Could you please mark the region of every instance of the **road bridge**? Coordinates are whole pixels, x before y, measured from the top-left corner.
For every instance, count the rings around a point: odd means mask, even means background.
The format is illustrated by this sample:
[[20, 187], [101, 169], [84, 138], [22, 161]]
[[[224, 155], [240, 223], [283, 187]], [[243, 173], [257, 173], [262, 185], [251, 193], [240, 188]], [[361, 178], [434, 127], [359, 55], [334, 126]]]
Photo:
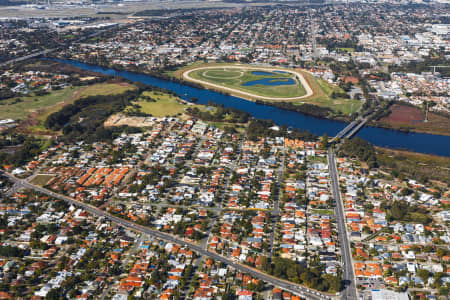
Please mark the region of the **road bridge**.
[[366, 124], [369, 119], [369, 117], [366, 117], [360, 122], [348, 133], [343, 137], [346, 138], [350, 138], [354, 135]]
[[55, 48], [51, 49], [48, 49], [36, 52], [25, 56], [12, 59], [2, 63], [0, 63], [0, 67], [3, 67], [12, 64], [22, 61], [37, 57], [53, 52], [57, 49]]
[[342, 138], [350, 131], [359, 123], [360, 118], [358, 118], [350, 123], [337, 134], [330, 142], [331, 143], [335, 142], [337, 140]]
[[350, 138], [354, 136], [370, 119], [375, 113], [376, 112], [371, 112], [373, 113], [363, 115], [358, 117], [358, 118], [350, 123], [338, 133], [335, 137], [331, 139], [330, 143], [333, 143], [340, 139], [346, 138]]

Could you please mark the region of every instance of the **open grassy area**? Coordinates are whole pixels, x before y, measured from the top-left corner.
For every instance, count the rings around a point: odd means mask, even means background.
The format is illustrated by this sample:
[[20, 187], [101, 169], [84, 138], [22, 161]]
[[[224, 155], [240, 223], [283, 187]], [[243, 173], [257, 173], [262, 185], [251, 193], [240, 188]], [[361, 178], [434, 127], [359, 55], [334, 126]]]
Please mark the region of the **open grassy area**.
[[150, 114], [155, 117], [175, 116], [180, 113], [183, 113], [186, 106], [180, 103], [177, 97], [169, 94], [158, 92], [150, 91], [152, 92], [144, 92], [143, 96], [149, 97], [152, 99], [156, 100], [155, 102], [151, 101], [147, 101], [144, 97], [134, 103], [140, 105], [140, 111], [144, 113]]
[[358, 110], [361, 105], [361, 101], [357, 100], [341, 98], [333, 99], [331, 96], [334, 91], [339, 92], [341, 91], [340, 87], [330, 84], [321, 79], [317, 79], [312, 75], [305, 71], [300, 70], [304, 77], [308, 82], [310, 86], [314, 91], [314, 95], [301, 101], [304, 103], [307, 103], [330, 108], [336, 112], [340, 112], [347, 115]]
[[[0, 106], [0, 119], [5, 118], [10, 118], [20, 120], [24, 120], [32, 113], [39, 113], [39, 119], [45, 119], [47, 115], [60, 109], [64, 105], [68, 104], [82, 97], [97, 95], [109, 95], [121, 93], [135, 86], [127, 84], [100, 83], [85, 87], [70, 87], [60, 90], [53, 91], [46, 95], [40, 96], [30, 96], [7, 99], [0, 101], [1, 105]], [[22, 99], [23, 101], [16, 103], [17, 99]]]
[[[112, 95], [122, 93], [129, 89], [133, 89], [136, 87], [127, 83], [100, 83], [87, 86], [77, 87], [70, 87], [60, 90], [51, 91], [49, 94], [41, 96], [29, 96], [17, 98], [13, 98], [0, 101], [4, 105], [0, 105], [0, 119], [9, 118], [25, 121], [21, 126], [28, 131], [36, 133], [47, 131], [43, 124], [46, 118], [52, 113], [58, 111], [64, 106], [71, 103], [80, 98], [89, 96], [100, 95]], [[17, 103], [17, 99], [23, 100]]]
[[[74, 97], [81, 88], [79, 87], [69, 87], [62, 90], [54, 91], [47, 95], [41, 96], [30, 96], [17, 98], [13, 98], [5, 100], [0, 101], [0, 118], [10, 118], [19, 120], [23, 120], [27, 118], [30, 113], [40, 110], [48, 108], [57, 104], [57, 103], [66, 101]], [[23, 101], [15, 103], [18, 99], [22, 99]]]
[[[324, 107], [328, 107], [337, 113], [342, 113], [347, 115], [358, 110], [361, 106], [361, 102], [357, 100], [346, 99], [342, 98], [332, 99], [331, 94], [335, 91], [342, 91], [338, 86], [332, 85], [320, 79], [315, 78], [312, 74], [301, 69], [296, 69], [297, 72], [301, 73], [310, 86], [313, 91], [313, 95], [299, 100], [290, 100], [290, 102], [302, 104], [307, 103]], [[230, 66], [251, 66], [243, 64], [229, 63], [209, 63], [197, 62], [187, 66], [183, 67], [175, 71], [171, 71], [165, 74], [175, 77], [179, 79], [183, 79], [183, 73], [189, 70], [206, 67], [216, 67], [220, 70], [225, 70]], [[225, 77], [238, 74], [229, 71], [220, 75]], [[220, 80], [218, 78], [214, 78], [215, 81], [220, 81], [224, 82], [233, 80], [236, 81], [237, 79], [229, 79], [224, 78]], [[275, 90], [285, 90], [288, 85], [282, 85], [280, 86], [276, 86]], [[193, 71], [189, 74], [198, 78], [199, 78], [200, 74], [194, 74], [199, 72]], [[252, 79], [244, 76], [240, 78], [242, 81]], [[218, 74], [209, 72], [205, 75], [216, 75]], [[261, 91], [259, 84], [258, 86], [254, 86], [257, 90]], [[279, 74], [275, 74], [276, 77], [280, 78]], [[252, 98], [248, 100], [255, 100], [258, 98]], [[283, 93], [287, 93], [289, 91], [283, 91]], [[213, 80], [211, 77], [209, 80]]]
[[42, 186], [46, 185], [49, 180], [55, 176], [52, 175], [40, 174], [31, 180], [31, 182], [32, 184]]
[[343, 51], [349, 52], [351, 53], [355, 51], [355, 50], [354, 48], [350, 48], [340, 47], [342, 48], [337, 48], [338, 50]]
[[115, 95], [123, 93], [128, 90], [133, 89], [135, 89], [135, 86], [127, 83], [103, 83], [99, 84], [96, 84], [89, 86], [82, 90], [80, 94], [80, 98], [83, 97], [91, 96], [96, 95]]
[[234, 68], [219, 67], [211, 69], [202, 69], [194, 71], [188, 74], [191, 78], [215, 84], [260, 96], [280, 98], [286, 98], [299, 97], [306, 94], [305, 88], [303, 86], [296, 78], [293, 74], [281, 71], [275, 72], [270, 70], [266, 71], [257, 69], [251, 69], [251, 66], [245, 66], [241, 69], [234, 66]]
[[135, 89], [136, 86], [125, 83], [99, 83], [101, 84], [96, 84], [84, 87], [77, 92], [72, 98], [67, 101], [63, 101], [52, 107], [50, 107], [40, 114], [38, 118], [40, 124], [42, 124], [49, 115], [54, 112], [58, 111], [62, 107], [67, 104], [71, 103], [80, 98], [98, 95], [114, 95], [123, 93], [128, 90]]

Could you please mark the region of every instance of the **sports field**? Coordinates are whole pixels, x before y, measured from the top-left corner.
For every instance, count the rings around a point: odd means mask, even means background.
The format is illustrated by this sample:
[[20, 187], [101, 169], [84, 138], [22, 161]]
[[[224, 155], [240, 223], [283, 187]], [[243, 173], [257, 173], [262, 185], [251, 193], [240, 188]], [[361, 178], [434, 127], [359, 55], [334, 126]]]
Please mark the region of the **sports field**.
[[[339, 86], [326, 82], [320, 78], [316, 78], [312, 73], [302, 69], [292, 69], [273, 67], [262, 67], [245, 64], [225, 63], [195, 63], [189, 66], [184, 67], [167, 74], [167, 75], [188, 81], [197, 83], [207, 88], [226, 93], [249, 100], [280, 101], [291, 102], [295, 104], [301, 105], [306, 103], [323, 107], [327, 107], [333, 110], [335, 114], [348, 115], [359, 110], [361, 105], [361, 101], [354, 99], [348, 99], [340, 97], [334, 99], [332, 96], [333, 91], [343, 93], [343, 91]], [[253, 73], [257, 72], [270, 73], [265, 75], [259, 75]], [[262, 80], [263, 84], [256, 84]], [[271, 85], [271, 80], [276, 80]], [[291, 80], [296, 80], [294, 85]]]
[[194, 69], [189, 70], [183, 73], [183, 77], [187, 80], [191, 81], [226, 92], [254, 100], [258, 99], [265, 100], [299, 100], [311, 96], [313, 93], [308, 83], [304, 78], [302, 74], [294, 70], [290, 70], [260, 67], [230, 65], [230, 66], [199, 67]]

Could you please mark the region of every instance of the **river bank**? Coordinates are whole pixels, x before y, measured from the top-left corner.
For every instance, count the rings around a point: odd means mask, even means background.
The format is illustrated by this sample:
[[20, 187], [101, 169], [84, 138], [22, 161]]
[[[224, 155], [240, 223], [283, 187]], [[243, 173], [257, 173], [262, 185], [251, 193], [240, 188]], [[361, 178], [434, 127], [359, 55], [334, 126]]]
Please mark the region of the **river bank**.
[[424, 113], [424, 110], [407, 103], [395, 103], [389, 107], [389, 112], [386, 116], [379, 118], [381, 119], [371, 121], [369, 125], [385, 128], [406, 132], [415, 132], [450, 136], [450, 116], [444, 113], [432, 112]]
[[[209, 100], [225, 107], [232, 108], [236, 108], [248, 112], [254, 117], [260, 119], [272, 120], [277, 124], [309, 131], [318, 135], [322, 135], [325, 133], [329, 136], [334, 136], [348, 124], [344, 122], [326, 119], [317, 118], [300, 113], [266, 105], [259, 104], [229, 95], [224, 95], [208, 90], [192, 87], [182, 83], [178, 83], [154, 77], [149, 75], [124, 71], [119, 71], [109, 68], [102, 67], [71, 60], [57, 60], [79, 68], [112, 76], [119, 76], [134, 82], [140, 82], [151, 85], [170, 90], [179, 95], [183, 100], [190, 101], [191, 98], [196, 98], [198, 103], [207, 105]], [[405, 133], [393, 130], [374, 127], [364, 127], [359, 131], [357, 135], [375, 145], [388, 148], [409, 150], [415, 152], [433, 154], [441, 156], [450, 156], [450, 137], [441, 135], [434, 135], [418, 133]]]
[[[332, 100], [327, 96], [325, 92], [315, 80], [312, 74], [304, 70], [295, 69], [304, 76], [304, 81], [313, 88], [313, 93], [306, 96], [302, 102], [296, 102], [292, 100], [279, 100], [273, 101], [267, 100], [263, 100], [264, 97], [255, 96], [255, 97], [243, 94], [237, 91], [233, 92], [219, 87], [188, 80], [182, 75], [186, 72], [201, 66], [219, 66], [242, 65], [238, 63], [194, 63], [188, 66], [183, 65], [177, 66], [170, 70], [163, 70], [157, 71], [142, 69], [135, 67], [124, 67], [120, 65], [112, 65], [103, 63], [95, 64], [88, 62], [83, 62], [92, 65], [96, 65], [105, 68], [109, 68], [118, 71], [124, 71], [141, 74], [145, 74], [153, 77], [181, 84], [200, 89], [204, 89], [227, 96], [232, 96], [258, 103], [272, 106], [308, 115], [313, 117], [346, 122], [350, 122], [353, 120], [350, 114], [346, 114], [327, 106], [331, 105], [335, 107], [345, 100], [340, 99]], [[353, 103], [357, 101], [353, 100], [352, 104], [358, 104], [351, 110], [356, 111], [360, 103]], [[70, 60], [69, 58], [61, 57], [55, 59]], [[287, 68], [278, 67], [282, 70]], [[330, 103], [334, 101], [335, 105]]]

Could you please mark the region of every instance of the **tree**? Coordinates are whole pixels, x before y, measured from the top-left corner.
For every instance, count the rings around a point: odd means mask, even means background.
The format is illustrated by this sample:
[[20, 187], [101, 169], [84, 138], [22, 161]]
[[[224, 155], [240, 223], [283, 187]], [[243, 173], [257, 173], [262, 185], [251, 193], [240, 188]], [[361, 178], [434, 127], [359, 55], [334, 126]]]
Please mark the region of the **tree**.
[[270, 263], [267, 257], [268, 256], [263, 256], [261, 260], [261, 269], [264, 271], [269, 271], [270, 267]]
[[325, 150], [327, 148], [328, 142], [328, 136], [325, 132], [323, 136], [322, 136], [320, 141], [321, 145], [321, 149]]
[[441, 258], [449, 253], [450, 251], [447, 250], [442, 248], [438, 248], [436, 251], [437, 256], [441, 257]]
[[62, 295], [63, 295], [62, 291], [59, 287], [58, 289], [51, 289], [46, 296], [45, 299], [52, 299], [50, 300], [58, 299], [62, 299]]
[[295, 269], [295, 265], [290, 265], [287, 269], [286, 274], [288, 278], [288, 280], [299, 283], [299, 280], [296, 268]]
[[376, 154], [375, 149], [372, 144], [360, 138], [356, 137], [353, 139], [346, 139], [340, 148], [340, 152], [345, 155], [352, 157], [356, 157], [360, 160], [366, 162], [370, 168], [375, 168], [378, 166]]
[[423, 269], [419, 269], [417, 272], [417, 275], [425, 281], [423, 282], [427, 282], [429, 278], [431, 275], [431, 273], [427, 270]]
[[407, 213], [408, 211], [408, 203], [404, 201], [395, 201], [392, 206], [391, 208], [392, 218], [396, 220], [402, 220]]
[[342, 283], [338, 276], [326, 275], [324, 277], [325, 281], [329, 283], [329, 291], [336, 292], [340, 291], [342, 287]]

